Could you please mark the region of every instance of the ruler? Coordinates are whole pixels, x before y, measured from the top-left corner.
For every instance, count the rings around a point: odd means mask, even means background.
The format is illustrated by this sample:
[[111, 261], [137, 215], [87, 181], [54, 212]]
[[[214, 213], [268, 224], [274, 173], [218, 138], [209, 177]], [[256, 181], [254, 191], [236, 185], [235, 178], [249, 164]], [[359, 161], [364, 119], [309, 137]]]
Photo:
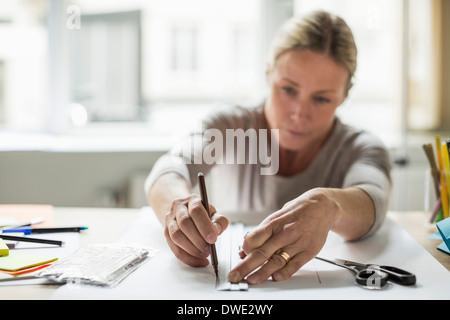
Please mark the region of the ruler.
[[246, 281], [242, 281], [238, 283], [232, 283], [227, 280], [227, 276], [231, 269], [233, 269], [241, 260], [239, 254], [245, 234], [245, 228], [243, 223], [231, 223], [227, 229], [219, 238], [217, 242], [218, 266], [218, 276], [216, 280], [216, 290], [223, 291], [248, 291], [248, 285]]

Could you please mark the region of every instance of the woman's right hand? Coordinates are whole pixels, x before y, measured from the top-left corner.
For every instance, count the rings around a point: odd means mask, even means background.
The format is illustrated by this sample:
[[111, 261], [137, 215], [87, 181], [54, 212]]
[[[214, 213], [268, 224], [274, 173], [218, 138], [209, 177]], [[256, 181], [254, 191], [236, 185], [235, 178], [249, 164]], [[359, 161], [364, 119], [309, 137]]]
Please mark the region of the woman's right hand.
[[228, 226], [229, 222], [226, 217], [217, 213], [215, 208], [210, 203], [210, 211], [212, 215], [212, 220], [209, 216], [202, 203], [200, 196], [192, 194], [186, 197], [175, 199], [172, 203], [170, 210], [165, 217], [165, 227], [164, 233], [169, 246], [177, 258], [190, 266], [199, 267], [208, 265], [208, 257], [210, 253], [210, 245], [216, 242], [217, 238]]

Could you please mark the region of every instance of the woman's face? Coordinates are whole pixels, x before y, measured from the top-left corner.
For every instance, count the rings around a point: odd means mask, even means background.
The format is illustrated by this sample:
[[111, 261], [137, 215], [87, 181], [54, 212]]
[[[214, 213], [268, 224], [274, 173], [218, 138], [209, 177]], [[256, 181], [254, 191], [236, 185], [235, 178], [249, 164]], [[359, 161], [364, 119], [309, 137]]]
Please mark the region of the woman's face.
[[329, 56], [307, 50], [290, 50], [280, 56], [273, 69], [267, 72], [267, 79], [269, 87], [269, 93], [264, 110], [270, 129], [279, 129], [279, 141], [280, 147], [295, 151], [307, 148], [320, 147], [332, 128], [336, 110], [346, 97], [347, 93], [346, 86], [349, 74], [347, 70], [332, 60]]

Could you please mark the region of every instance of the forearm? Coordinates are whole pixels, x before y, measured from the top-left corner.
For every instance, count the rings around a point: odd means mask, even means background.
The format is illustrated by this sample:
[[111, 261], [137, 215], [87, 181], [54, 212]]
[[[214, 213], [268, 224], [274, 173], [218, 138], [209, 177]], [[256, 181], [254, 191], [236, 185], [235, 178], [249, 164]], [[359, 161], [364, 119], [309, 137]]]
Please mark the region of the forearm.
[[[251, 274], [247, 279], [250, 284], [259, 284], [270, 276], [276, 281], [286, 279], [293, 275], [298, 269], [319, 253], [325, 243], [330, 230], [334, 231], [347, 240], [354, 240], [360, 238], [369, 231], [375, 220], [375, 211], [370, 197], [363, 190], [356, 188], [337, 189], [329, 188], [314, 188], [287, 203], [279, 210], [270, 215], [257, 227], [246, 234], [243, 245], [243, 261], [230, 271], [229, 278], [230, 282], [237, 282]], [[289, 262], [275, 254], [280, 249], [290, 256]]]
[[323, 188], [322, 191], [328, 198], [335, 202], [336, 213], [334, 222], [331, 228], [331, 230], [335, 232], [347, 240], [355, 240], [360, 238], [368, 232], [374, 223], [375, 219], [375, 208], [372, 200], [370, 196], [362, 190], [358, 188], [347, 188], [343, 189]]
[[191, 189], [188, 182], [183, 178], [179, 175], [175, 173], [169, 173], [159, 177], [151, 188], [148, 195], [148, 200], [150, 205], [156, 214], [161, 223], [164, 225], [165, 221], [165, 215], [169, 212], [173, 202], [175, 199], [185, 197], [191, 193]]

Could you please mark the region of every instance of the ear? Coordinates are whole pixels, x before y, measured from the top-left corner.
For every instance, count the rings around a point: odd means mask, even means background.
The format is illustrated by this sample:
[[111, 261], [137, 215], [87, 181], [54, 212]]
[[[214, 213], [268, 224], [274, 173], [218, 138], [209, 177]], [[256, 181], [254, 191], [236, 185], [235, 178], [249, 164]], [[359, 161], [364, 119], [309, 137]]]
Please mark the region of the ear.
[[272, 73], [272, 71], [270, 67], [268, 66], [267, 65], [265, 74], [266, 76], [266, 84], [269, 84], [270, 77]]
[[353, 86], [353, 83], [350, 78], [347, 82], [345, 96], [343, 100], [347, 100], [346, 99], [348, 96], [349, 92]]
[[340, 105], [348, 98], [349, 92], [353, 85], [353, 83], [351, 82], [349, 83], [348, 84], [346, 90], [345, 88], [345, 93], [343, 98], [340, 104], [338, 105]]

